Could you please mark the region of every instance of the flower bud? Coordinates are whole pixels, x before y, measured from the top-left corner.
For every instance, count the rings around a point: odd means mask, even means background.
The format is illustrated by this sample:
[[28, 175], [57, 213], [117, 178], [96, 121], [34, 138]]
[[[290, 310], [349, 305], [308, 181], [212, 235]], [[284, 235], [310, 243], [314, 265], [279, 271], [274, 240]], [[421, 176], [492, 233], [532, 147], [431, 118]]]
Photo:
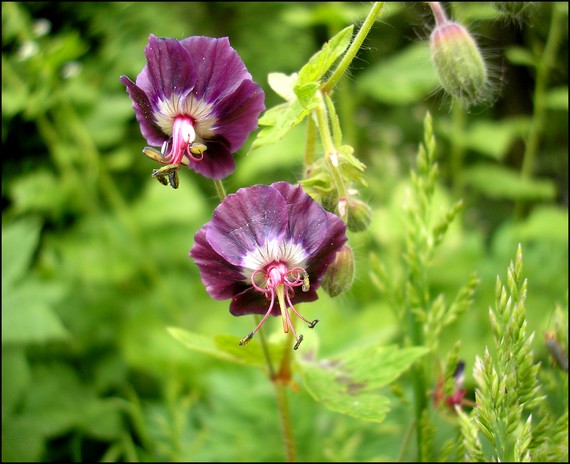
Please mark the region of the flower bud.
[[354, 256], [351, 247], [345, 244], [337, 253], [333, 262], [328, 268], [322, 282], [322, 288], [326, 291], [329, 296], [334, 297], [350, 289], [353, 283], [355, 271], [354, 260]]
[[372, 216], [372, 210], [368, 204], [358, 199], [353, 198], [349, 198], [348, 203], [347, 201], [348, 217], [347, 226], [350, 231], [357, 232], [366, 230], [370, 224]]
[[462, 100], [468, 107], [486, 100], [489, 95], [489, 85], [487, 68], [477, 44], [466, 28], [460, 24], [448, 20], [438, 2], [431, 2], [432, 9], [436, 18], [436, 26], [430, 37], [431, 58], [443, 89], [452, 96]]

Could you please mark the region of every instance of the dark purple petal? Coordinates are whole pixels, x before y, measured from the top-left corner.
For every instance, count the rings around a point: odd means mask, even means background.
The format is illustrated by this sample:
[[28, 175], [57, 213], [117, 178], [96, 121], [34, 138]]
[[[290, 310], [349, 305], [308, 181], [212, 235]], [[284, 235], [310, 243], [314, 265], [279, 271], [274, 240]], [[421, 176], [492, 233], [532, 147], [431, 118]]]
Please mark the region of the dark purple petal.
[[295, 187], [286, 182], [276, 182], [270, 186], [278, 191], [283, 195], [288, 206], [288, 219], [287, 235], [296, 243], [300, 243], [309, 255], [313, 254], [322, 243], [327, 233], [328, 223], [327, 213], [324, 209], [299, 187]]
[[[232, 315], [237, 316], [252, 314], [264, 314], [269, 310], [270, 300], [261, 293], [250, 287], [250, 288], [236, 295], [232, 300], [230, 304], [230, 311]], [[299, 290], [291, 300], [293, 304], [305, 302], [309, 302], [317, 300], [318, 296], [315, 289], [311, 289], [307, 292], [303, 292]], [[278, 317], [281, 313], [276, 296], [273, 309], [272, 307], [271, 315]]]
[[251, 80], [251, 76], [237, 52], [231, 46], [227, 37], [217, 39], [203, 36], [196, 36], [183, 39], [180, 43], [188, 52], [196, 66], [196, 75], [193, 93], [195, 97], [209, 103], [214, 102], [234, 92], [244, 80]]
[[236, 164], [233, 156], [224, 139], [220, 139], [218, 140], [210, 140], [206, 141], [207, 145], [207, 149], [202, 160], [197, 162], [193, 161], [190, 161], [189, 167], [193, 169], [198, 173], [209, 179], [217, 180], [225, 178], [235, 170]]
[[[250, 314], [264, 314], [269, 310], [270, 300], [266, 298], [264, 294], [257, 291], [251, 286], [249, 288], [235, 295], [232, 299], [229, 309], [231, 314], [235, 316], [238, 316]], [[275, 301], [271, 314], [275, 316], [280, 315], [280, 310], [277, 301]]]
[[[157, 38], [151, 34], [145, 52], [147, 59], [146, 74], [144, 70], [137, 79], [137, 85], [147, 93], [152, 103], [156, 103], [157, 99], [161, 100], [168, 99], [174, 94], [183, 96], [194, 90], [197, 77], [196, 66], [189, 53], [179, 40], [173, 39]], [[148, 81], [150, 88], [144, 87]]]
[[228, 142], [232, 152], [237, 151], [245, 142], [250, 133], [257, 128], [258, 116], [265, 109], [264, 100], [264, 92], [257, 84], [247, 79], [231, 94], [219, 101], [214, 108], [214, 112], [218, 118], [218, 122], [214, 128], [217, 135], [224, 137]]
[[328, 267], [334, 260], [336, 254], [347, 240], [346, 233], [346, 225], [342, 220], [332, 213], [327, 212], [328, 222], [328, 230], [320, 246], [308, 260], [309, 266], [305, 269], [309, 273], [311, 288], [318, 288], [325, 273]]
[[207, 239], [214, 250], [232, 264], [240, 267], [243, 257], [248, 253], [263, 245], [269, 240], [276, 240], [281, 241], [285, 236], [287, 224], [287, 207], [283, 197], [278, 191], [270, 187], [262, 185], [258, 185], [240, 189], [236, 193], [228, 196], [215, 210], [211, 221], [206, 233]]
[[126, 76], [121, 76], [120, 80], [126, 87], [128, 93], [132, 101], [132, 105], [135, 111], [136, 118], [139, 123], [143, 137], [146, 139], [149, 144], [159, 146], [169, 138], [155, 122], [153, 115], [153, 108], [145, 92], [134, 83]]
[[194, 243], [189, 255], [194, 259], [195, 264], [199, 267], [201, 279], [206, 288], [207, 292], [215, 299], [222, 300], [230, 298], [246, 289], [250, 284], [246, 281], [241, 273], [239, 268], [229, 263], [217, 253], [213, 249], [206, 239], [206, 232], [208, 225], [206, 225], [195, 234]]

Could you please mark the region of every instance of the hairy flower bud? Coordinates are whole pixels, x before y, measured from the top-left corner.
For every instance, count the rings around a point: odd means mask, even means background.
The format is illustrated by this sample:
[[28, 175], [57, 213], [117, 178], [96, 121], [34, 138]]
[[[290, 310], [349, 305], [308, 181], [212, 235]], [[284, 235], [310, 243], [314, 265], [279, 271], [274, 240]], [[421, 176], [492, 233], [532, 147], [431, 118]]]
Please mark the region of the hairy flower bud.
[[372, 210], [369, 205], [361, 200], [353, 198], [349, 198], [347, 202], [348, 216], [347, 226], [350, 231], [357, 232], [366, 230], [370, 224], [372, 216]]
[[354, 256], [351, 247], [345, 243], [337, 253], [333, 262], [328, 268], [322, 282], [322, 288], [326, 291], [329, 296], [334, 297], [350, 289], [353, 283], [355, 271], [354, 260]]
[[431, 57], [442, 87], [446, 92], [462, 101], [467, 107], [484, 101], [489, 97], [490, 89], [486, 64], [476, 42], [466, 28], [458, 23], [448, 20], [439, 2], [429, 2], [436, 19], [436, 26], [430, 36]]

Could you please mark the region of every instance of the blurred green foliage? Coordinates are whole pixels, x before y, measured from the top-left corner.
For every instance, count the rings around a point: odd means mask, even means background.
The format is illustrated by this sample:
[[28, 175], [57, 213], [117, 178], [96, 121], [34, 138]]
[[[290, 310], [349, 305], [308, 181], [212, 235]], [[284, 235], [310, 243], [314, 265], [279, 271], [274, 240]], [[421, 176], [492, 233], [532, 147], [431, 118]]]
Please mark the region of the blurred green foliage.
[[[217, 201], [213, 185], [190, 170], [182, 173], [180, 190], [165, 188], [149, 177], [153, 165], [141, 152], [144, 142], [119, 75], [135, 78], [146, 62], [143, 53], [149, 34], [180, 39], [189, 35], [228, 36], [254, 78], [265, 89], [267, 109], [284, 101], [268, 86], [268, 73], [295, 73], [334, 33], [362, 21], [371, 5], [358, 3], [248, 2], [2, 2], [2, 459], [8, 461], [104, 460], [115, 461], [277, 461], [284, 460], [272, 384], [257, 370], [187, 350], [167, 329], [181, 326], [210, 340], [215, 336], [242, 337], [251, 330], [252, 319], [231, 317], [227, 303], [209, 298], [188, 255], [196, 231], [209, 219]], [[466, 387], [472, 387], [471, 363], [492, 339], [486, 311], [494, 298], [495, 281], [521, 242], [528, 281], [527, 315], [531, 331], [539, 333], [532, 346], [537, 360], [554, 370], [542, 337], [558, 304], [568, 313], [568, 85], [567, 4], [536, 2], [515, 20], [506, 20], [487, 3], [452, 3], [454, 16], [469, 21], [489, 54], [500, 95], [494, 105], [464, 113], [438, 92], [426, 42], [432, 20], [424, 3], [387, 3], [353, 65], [334, 95], [344, 136], [367, 167], [362, 195], [374, 211], [370, 229], [350, 235], [358, 275], [351, 291], [333, 300], [322, 293], [319, 300], [302, 310], [309, 320], [319, 314], [319, 352], [329, 356], [373, 340], [388, 346], [400, 340], [401, 328], [369, 277], [371, 251], [397, 276], [404, 240], [402, 209], [426, 111], [432, 112], [442, 179], [434, 194], [442, 212], [461, 197], [465, 206], [434, 258], [430, 286], [450, 299], [475, 270], [480, 281], [471, 309], [445, 330], [438, 351], [443, 359], [460, 338], [462, 359], [468, 361]], [[382, 392], [394, 406], [381, 426], [329, 411], [302, 389], [291, 396], [293, 424], [301, 460], [396, 460], [411, 417], [404, 384]], [[236, 155], [238, 170], [224, 182], [228, 193], [251, 184], [298, 180], [302, 171], [303, 127], [297, 126], [278, 143], [247, 153], [253, 139]], [[530, 173], [521, 176], [530, 128], [535, 127], [537, 71], [557, 8], [567, 24], [543, 90], [538, 150]], [[445, 436], [450, 418], [441, 417], [438, 435]], [[555, 409], [568, 399], [553, 398]]]

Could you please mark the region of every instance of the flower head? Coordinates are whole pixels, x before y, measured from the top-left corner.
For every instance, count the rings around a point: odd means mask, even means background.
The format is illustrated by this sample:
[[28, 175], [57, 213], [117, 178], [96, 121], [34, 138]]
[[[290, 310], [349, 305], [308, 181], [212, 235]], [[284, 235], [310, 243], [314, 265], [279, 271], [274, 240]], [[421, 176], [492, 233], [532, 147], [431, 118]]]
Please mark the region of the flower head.
[[195, 241], [190, 254], [199, 268], [202, 281], [213, 298], [220, 300], [231, 298], [230, 311], [235, 316], [250, 314], [265, 314], [258, 326], [239, 343], [243, 345], [248, 342], [270, 315], [282, 317], [284, 333], [291, 331], [296, 339], [295, 349], [299, 346], [303, 335], [297, 336], [291, 318], [291, 311], [312, 328], [318, 321], [307, 321], [293, 305], [316, 300], [318, 296], [316, 292], [328, 267], [334, 260], [336, 254], [346, 241], [346, 226], [337, 216], [326, 211], [299, 187], [295, 187], [285, 182], [278, 182], [269, 186], [259, 185], [240, 189], [234, 194], [229, 195], [215, 210], [211, 221], [196, 233]]
[[259, 114], [265, 109], [263, 90], [255, 83], [238, 54], [230, 45], [228, 38], [190, 37], [182, 40], [158, 38], [151, 34], [145, 52], [147, 63], [134, 82], [124, 75], [120, 78], [133, 102], [133, 107], [143, 135], [150, 145], [161, 147], [160, 151], [147, 147], [145, 154], [166, 165], [152, 174], [161, 180], [177, 171], [183, 163], [209, 179], [221, 179], [232, 173], [236, 167], [233, 155], [243, 144], [251, 132], [256, 129]]

